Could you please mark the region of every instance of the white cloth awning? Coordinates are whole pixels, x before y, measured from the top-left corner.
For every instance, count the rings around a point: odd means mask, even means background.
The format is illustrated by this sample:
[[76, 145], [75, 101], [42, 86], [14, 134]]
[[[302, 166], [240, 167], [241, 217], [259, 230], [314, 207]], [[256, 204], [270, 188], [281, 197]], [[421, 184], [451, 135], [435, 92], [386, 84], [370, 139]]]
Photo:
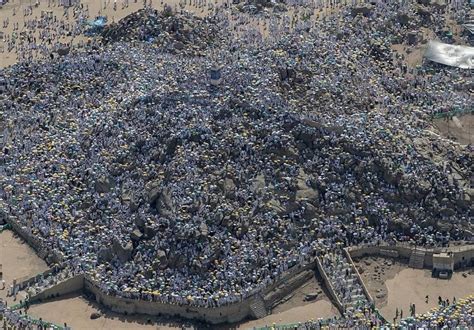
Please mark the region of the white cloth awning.
[[466, 69], [474, 69], [474, 48], [466, 46], [456, 45], [447, 44], [435, 41], [430, 41], [424, 56], [428, 60], [450, 66]]

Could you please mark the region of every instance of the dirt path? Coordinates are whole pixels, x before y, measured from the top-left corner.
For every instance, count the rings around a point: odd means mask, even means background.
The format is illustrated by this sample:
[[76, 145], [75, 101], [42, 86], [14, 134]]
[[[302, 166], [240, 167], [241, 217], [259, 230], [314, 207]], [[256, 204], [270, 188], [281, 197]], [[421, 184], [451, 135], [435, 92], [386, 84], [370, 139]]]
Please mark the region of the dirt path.
[[[416, 269], [408, 268], [407, 264], [398, 260], [376, 257], [367, 257], [355, 262], [358, 269], [362, 271], [361, 275], [370, 293], [374, 299], [377, 307], [388, 321], [392, 321], [396, 313], [396, 309], [403, 310], [404, 316], [409, 316], [409, 305], [415, 303], [417, 314], [425, 313], [431, 309], [437, 307], [438, 296], [452, 301], [453, 297], [462, 298], [474, 293], [474, 275], [474, 271], [455, 272], [450, 280], [443, 280], [431, 277], [431, 270], [425, 269]], [[427, 294], [429, 296], [428, 303], [424, 300]]]
[[[426, 313], [431, 309], [437, 307], [438, 297], [452, 301], [453, 297], [462, 298], [474, 293], [474, 275], [469, 275], [463, 272], [455, 272], [450, 280], [444, 280], [431, 277], [431, 271], [407, 268], [400, 271], [394, 278], [387, 281], [386, 283], [388, 290], [388, 300], [386, 306], [381, 308], [381, 313], [389, 320], [393, 320], [397, 308], [404, 311], [404, 316], [408, 316], [409, 308], [409, 303], [416, 304], [416, 314]], [[427, 294], [429, 296], [428, 303], [424, 300]], [[463, 274], [467, 275], [465, 278]]]
[[[7, 230], [0, 233], [0, 263], [3, 273], [3, 280], [5, 280], [7, 287], [15, 279], [19, 280], [23, 278], [31, 277], [40, 273], [48, 269], [49, 268], [43, 260], [37, 256], [35, 252], [30, 246], [17, 236], [10, 230]], [[13, 302], [13, 297], [6, 298], [7, 290], [0, 290], [0, 298], [5, 299], [9, 303]]]
[[470, 114], [459, 117], [454, 116], [452, 119], [435, 119], [433, 122], [434, 126], [440, 134], [457, 142], [464, 145], [470, 144], [474, 144], [474, 115]]
[[[59, 325], [63, 325], [65, 321], [73, 329], [94, 329], [98, 330], [113, 329], [180, 329], [185, 325], [171, 320], [165, 320], [157, 321], [156, 318], [151, 318], [149, 323], [147, 317], [137, 316], [126, 316], [119, 314], [105, 311], [95, 303], [93, 303], [81, 296], [75, 295], [68, 295], [61, 299], [49, 301], [38, 305], [34, 305], [29, 309], [28, 313], [37, 318], [41, 317], [44, 319]], [[95, 320], [89, 317], [94, 313], [100, 313], [103, 315]]]

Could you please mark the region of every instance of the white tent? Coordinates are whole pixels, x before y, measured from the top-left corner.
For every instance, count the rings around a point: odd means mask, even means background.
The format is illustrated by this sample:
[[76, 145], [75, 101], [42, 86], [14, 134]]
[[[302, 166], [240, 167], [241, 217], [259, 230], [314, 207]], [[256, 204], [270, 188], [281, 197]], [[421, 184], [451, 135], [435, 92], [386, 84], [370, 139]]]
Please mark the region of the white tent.
[[424, 56], [428, 60], [450, 66], [452, 66], [464, 69], [474, 69], [474, 47], [446, 44], [440, 42], [434, 41], [430, 41]]

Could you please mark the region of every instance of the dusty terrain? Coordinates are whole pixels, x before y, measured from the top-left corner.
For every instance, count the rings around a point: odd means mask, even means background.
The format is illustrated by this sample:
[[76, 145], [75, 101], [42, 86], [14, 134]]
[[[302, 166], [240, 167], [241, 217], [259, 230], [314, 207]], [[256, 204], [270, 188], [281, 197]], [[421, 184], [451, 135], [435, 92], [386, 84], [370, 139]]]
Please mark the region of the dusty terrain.
[[[138, 316], [126, 316], [112, 312], [106, 311], [96, 304], [79, 295], [69, 295], [59, 299], [46, 302], [38, 305], [34, 305], [29, 309], [28, 313], [37, 318], [41, 317], [46, 320], [61, 325], [65, 322], [74, 329], [169, 329], [179, 329], [186, 326], [185, 324], [176, 322], [172, 320], [149, 318]], [[89, 318], [94, 313], [100, 313], [103, 315], [96, 319]]]
[[433, 122], [434, 126], [441, 135], [446, 137], [461, 144], [466, 145], [474, 143], [474, 115], [470, 114], [459, 117], [455, 116], [450, 119], [435, 119]]
[[[407, 264], [394, 259], [375, 257], [367, 257], [355, 262], [360, 272], [362, 268], [361, 275], [370, 293], [375, 300], [376, 306], [381, 312], [384, 317], [389, 321], [395, 317], [396, 309], [403, 310], [404, 316], [409, 316], [409, 305], [414, 303], [416, 306], [416, 314], [424, 313], [437, 306], [438, 297], [452, 301], [453, 297], [462, 298], [474, 293], [474, 272], [470, 270], [455, 272], [450, 280], [444, 280], [431, 277], [431, 270], [425, 269], [416, 269], [408, 268]], [[428, 295], [428, 302], [426, 302], [426, 295]]]
[[[0, 233], [0, 263], [3, 274], [3, 280], [5, 280], [7, 287], [15, 279], [19, 280], [36, 275], [48, 269], [49, 268], [43, 260], [38, 257], [33, 249], [10, 230], [7, 230]], [[0, 290], [0, 298], [5, 300], [7, 293], [7, 288], [4, 290]], [[13, 302], [13, 297], [9, 297], [6, 299], [9, 304]]]

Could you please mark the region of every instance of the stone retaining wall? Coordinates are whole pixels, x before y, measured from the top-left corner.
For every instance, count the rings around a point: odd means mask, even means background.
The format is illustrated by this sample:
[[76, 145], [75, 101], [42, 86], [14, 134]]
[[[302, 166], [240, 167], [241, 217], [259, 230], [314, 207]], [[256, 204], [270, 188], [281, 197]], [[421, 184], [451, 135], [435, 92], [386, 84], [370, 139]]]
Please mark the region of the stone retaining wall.
[[246, 318], [250, 315], [250, 305], [253, 300], [253, 297], [246, 299], [241, 302], [213, 308], [209, 308], [153, 302], [148, 301], [116, 297], [105, 293], [91, 281], [85, 279], [85, 290], [94, 294], [97, 302], [105, 306], [115, 312], [126, 314], [139, 314], [155, 316], [167, 315], [180, 317], [193, 320], [201, 320], [212, 324], [225, 323], [231, 323], [240, 321]]
[[[342, 314], [345, 309], [335, 293], [331, 283], [322, 267], [321, 260], [317, 257], [306, 264], [297, 265], [291, 268], [261, 292], [248, 297], [240, 302], [213, 308], [208, 308], [185, 305], [179, 305], [118, 297], [110, 295], [104, 292], [92, 281], [82, 274], [63, 281], [31, 298], [32, 301], [52, 298], [74, 292], [84, 290], [92, 293], [97, 301], [113, 311], [126, 314], [140, 314], [157, 316], [166, 315], [204, 321], [211, 324], [239, 322], [251, 316], [251, 305], [256, 294], [261, 294], [267, 298], [266, 305], [270, 308], [309, 279], [315, 266], [321, 275], [329, 294], [336, 306]], [[384, 246], [365, 246], [351, 247], [343, 250], [360, 280], [365, 294], [369, 300], [373, 300], [352, 261], [352, 257], [361, 257], [367, 255], [397, 255], [402, 258], [409, 259], [414, 247], [402, 245]], [[432, 254], [448, 250], [454, 253], [455, 268], [467, 263], [473, 264], [474, 256], [474, 245], [460, 247], [454, 247], [450, 249], [425, 249], [425, 266], [432, 267]], [[32, 246], [42, 258], [51, 255], [54, 262], [61, 263], [62, 259], [57, 253], [42, 248], [41, 241], [24, 229], [10, 216], [6, 221], [11, 224], [13, 230]], [[37, 280], [39, 275], [19, 282], [22, 288]], [[50, 269], [42, 273], [46, 276], [50, 274], [54, 269]]]
[[51, 287], [44, 290], [36, 295], [31, 297], [30, 300], [32, 302], [40, 300], [52, 299], [53, 298], [65, 295], [70, 293], [82, 291], [85, 285], [84, 275], [80, 274], [65, 280]]
[[[241, 321], [252, 316], [250, 306], [257, 295], [250, 296], [240, 302], [218, 307], [210, 308], [156, 302], [118, 297], [105, 293], [88, 277], [81, 274], [61, 282], [45, 290], [30, 298], [31, 302], [35, 301], [49, 299], [79, 291], [86, 291], [91, 293], [95, 296], [95, 300], [106, 307], [115, 312], [126, 314], [139, 314], [157, 316], [165, 315], [174, 316], [195, 320], [200, 320], [211, 324], [230, 323]], [[267, 306], [272, 305], [279, 301], [291, 292], [296, 289], [312, 276], [315, 263], [311, 262], [305, 265], [298, 265], [291, 268], [276, 281], [264, 290], [262, 291], [271, 297], [270, 301], [266, 301]], [[22, 282], [22, 286], [30, 283], [38, 278], [38, 275]], [[54, 270], [50, 269], [45, 272], [46, 275], [50, 273]]]
[[56, 252], [43, 247], [42, 242], [32, 234], [25, 229], [12, 217], [6, 217], [7, 222], [12, 226], [12, 230], [20, 236], [24, 240], [37, 252], [38, 256], [48, 262], [47, 257], [52, 256], [50, 262], [55, 263], [62, 263], [62, 257]]
[[[92, 281], [86, 278], [85, 281], [85, 290], [94, 294], [97, 302], [116, 312], [130, 314], [140, 314], [158, 316], [163, 315], [176, 316], [188, 319], [200, 320], [211, 324], [228, 323], [236, 323], [252, 316], [250, 306], [257, 295], [250, 296], [240, 302], [218, 307], [208, 308], [185, 305], [168, 304], [159, 302], [153, 302], [141, 300], [122, 298], [106, 294]], [[305, 265], [298, 265], [291, 268], [276, 281], [261, 292], [261, 294], [266, 296], [265, 304], [270, 307], [279, 301], [291, 292], [296, 289], [312, 276], [315, 263], [311, 262]]]
[[315, 259], [317, 269], [319, 272], [321, 276], [326, 287], [330, 297], [335, 305], [343, 316], [344, 313], [344, 308], [341, 302], [337, 296], [331, 282], [327, 276], [327, 275], [322, 266], [322, 265], [321, 261], [319, 257], [316, 257], [316, 261]]
[[284, 298], [300, 287], [302, 285], [309, 280], [314, 276], [314, 269], [309, 270], [304, 270], [298, 274], [290, 278], [284, 283], [282, 283], [280, 287], [278, 287], [271, 291], [263, 298], [266, 305], [270, 310], [274, 307]]
[[386, 256], [388, 251], [396, 251], [401, 259], [409, 259], [411, 254], [415, 250], [425, 251], [425, 258], [424, 263], [425, 267], [430, 268], [433, 266], [433, 254], [444, 252], [452, 252], [454, 257], [454, 268], [457, 269], [467, 265], [471, 265], [474, 261], [474, 245], [456, 246], [445, 248], [439, 248], [427, 249], [418, 247], [403, 245], [397, 245], [389, 246], [384, 245], [380, 246], [356, 246], [347, 248], [349, 255], [353, 258], [358, 258], [370, 255], [381, 255]]
[[54, 268], [50, 268], [45, 271], [34, 276], [21, 279], [17, 282], [17, 284], [20, 290], [22, 290], [34, 284], [40, 280], [42, 276], [44, 278], [45, 278], [54, 272]]

